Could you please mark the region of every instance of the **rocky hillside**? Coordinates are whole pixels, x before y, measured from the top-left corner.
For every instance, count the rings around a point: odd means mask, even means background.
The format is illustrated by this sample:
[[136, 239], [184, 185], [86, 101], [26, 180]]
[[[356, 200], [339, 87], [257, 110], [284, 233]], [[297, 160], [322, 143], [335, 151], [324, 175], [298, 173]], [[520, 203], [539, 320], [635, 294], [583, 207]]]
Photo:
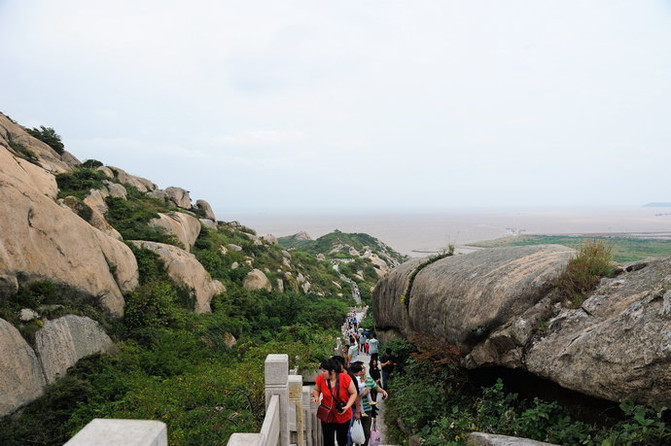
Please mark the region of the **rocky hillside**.
[[587, 395], [617, 402], [631, 401], [657, 407], [671, 405], [671, 270], [671, 258], [644, 261], [619, 267], [614, 278], [602, 278], [597, 288], [584, 296], [584, 300], [568, 303], [558, 297], [557, 281], [575, 255], [574, 250], [557, 245], [542, 245], [485, 249], [466, 255], [442, 258], [431, 263], [416, 259], [401, 265], [380, 281], [373, 294], [375, 319], [383, 338], [420, 335], [445, 340], [459, 348], [462, 366], [471, 369], [497, 366], [526, 371]]
[[[271, 235], [260, 235], [239, 223], [218, 221], [209, 204], [203, 200], [193, 201], [188, 191], [179, 187], [160, 188], [151, 181], [95, 160], [80, 161], [66, 151], [53, 129], [26, 129], [0, 113], [0, 346], [7, 360], [0, 362], [0, 416], [8, 414], [43, 394], [45, 385], [53, 382], [80, 359], [93, 353], [114, 351], [116, 345], [107, 329], [120, 320], [130, 329], [151, 318], [160, 319], [170, 312], [151, 303], [173, 295], [178, 304], [197, 314], [211, 313], [214, 298], [232, 307], [247, 305], [240, 299], [253, 299], [247, 293], [296, 293], [318, 297], [340, 298], [349, 304], [353, 287], [328, 261], [300, 250], [287, 250]], [[225, 333], [226, 344], [235, 343], [234, 333]], [[247, 322], [241, 320], [237, 330], [242, 333]], [[165, 282], [156, 282], [153, 277], [165, 277]]]
[[392, 269], [397, 266], [407, 258], [376, 238], [367, 234], [359, 233], [346, 233], [337, 230], [313, 240], [305, 231], [289, 236], [278, 237], [278, 243], [290, 250], [300, 250], [314, 255], [317, 259], [330, 262], [339, 273], [356, 284], [365, 303], [369, 303], [372, 290], [379, 278], [383, 277]]

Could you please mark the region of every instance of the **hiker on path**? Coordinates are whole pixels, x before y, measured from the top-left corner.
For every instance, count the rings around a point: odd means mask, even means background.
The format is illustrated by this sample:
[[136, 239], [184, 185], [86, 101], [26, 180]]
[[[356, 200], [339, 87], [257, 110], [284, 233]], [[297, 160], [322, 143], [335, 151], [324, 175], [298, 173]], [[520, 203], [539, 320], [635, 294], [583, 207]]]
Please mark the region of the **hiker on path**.
[[361, 421], [366, 440], [363, 446], [367, 446], [369, 441], [372, 421], [376, 413], [375, 406], [377, 404], [371, 401], [370, 395], [373, 390], [381, 392], [384, 400], [388, 397], [388, 393], [383, 389], [377, 385], [371, 377], [366, 375], [366, 369], [362, 362], [357, 362], [352, 365], [352, 373], [356, 376], [360, 391], [361, 405], [362, 414]]
[[359, 352], [358, 345], [355, 339], [352, 335], [350, 338], [350, 346], [347, 353], [347, 360], [346, 367], [349, 369], [354, 361], [356, 361]]
[[379, 340], [377, 340], [374, 333], [373, 333], [369, 339], [368, 340], [369, 349], [368, 353], [372, 356], [374, 354], [379, 354]]
[[334, 446], [336, 437], [339, 445], [346, 445], [348, 436], [350, 420], [352, 416], [352, 406], [357, 398], [357, 390], [354, 381], [346, 373], [338, 373], [339, 366], [334, 360], [330, 359], [322, 362], [320, 366], [320, 372], [315, 381], [315, 386], [312, 392], [313, 402], [319, 403], [321, 398], [320, 408], [325, 410], [318, 409], [318, 416], [321, 421], [323, 440], [323, 446]]
[[[381, 380], [381, 373], [379, 367], [378, 355], [376, 353], [371, 355], [368, 369], [368, 373], [378, 387], [382, 387]], [[371, 402], [377, 402], [377, 390], [371, 390]], [[372, 417], [375, 418], [375, 413]]]
[[388, 389], [388, 381], [393, 377], [394, 367], [397, 365], [396, 360], [397, 359], [392, 356], [392, 352], [390, 348], [386, 348], [385, 353], [379, 358], [381, 369], [382, 386], [385, 390]]

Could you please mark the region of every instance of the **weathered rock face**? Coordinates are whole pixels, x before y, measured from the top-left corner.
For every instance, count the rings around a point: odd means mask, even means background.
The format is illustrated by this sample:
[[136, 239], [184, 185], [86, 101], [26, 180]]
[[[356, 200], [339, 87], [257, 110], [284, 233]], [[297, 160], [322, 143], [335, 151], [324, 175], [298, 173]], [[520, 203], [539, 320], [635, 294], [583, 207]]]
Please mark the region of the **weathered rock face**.
[[57, 319], [48, 321], [36, 334], [36, 345], [44, 370], [44, 374], [48, 383], [52, 383], [59, 375], [65, 375], [68, 368], [76, 364], [79, 359], [100, 352], [110, 352], [115, 350], [115, 345], [99, 324], [90, 318], [73, 315], [67, 315]]
[[485, 340], [488, 334], [503, 326], [540, 300], [548, 290], [550, 280], [560, 274], [569, 260], [575, 254], [573, 250], [556, 245], [503, 248], [478, 251], [468, 255], [447, 257], [425, 266], [415, 277], [411, 291], [406, 293], [407, 279], [421, 260], [412, 260], [394, 270], [378, 284], [374, 293], [377, 323], [382, 326], [389, 326], [398, 329], [404, 334], [423, 333], [446, 339], [460, 348], [463, 353], [469, 353], [474, 346]]
[[138, 278], [137, 263], [130, 249], [122, 243], [94, 228], [68, 209], [64, 209], [55, 202], [56, 183], [53, 175], [24, 160], [20, 160], [4, 149], [0, 149], [0, 225], [3, 229], [2, 240], [0, 247], [0, 269], [26, 281], [47, 279], [93, 296], [100, 296], [103, 304], [112, 315], [122, 316], [124, 302], [122, 293], [137, 286]]
[[210, 204], [205, 200], [200, 199], [196, 201], [196, 207], [197, 207], [205, 212], [206, 218], [213, 221], [216, 221], [216, 217], [214, 212]]
[[137, 188], [141, 192], [148, 192], [156, 190], [157, 188], [156, 184], [147, 179], [129, 174], [122, 169], [110, 166], [102, 166], [97, 169], [106, 174], [109, 178], [117, 178], [117, 180], [123, 184], [129, 184]]
[[0, 319], [0, 349], [2, 356], [0, 363], [0, 411], [0, 417], [10, 414], [20, 407], [41, 396], [44, 392], [45, 380], [40, 364], [34, 351], [23, 338], [17, 329], [7, 321]]
[[254, 269], [248, 273], [243, 282], [244, 288], [249, 291], [262, 289], [271, 290], [272, 286], [270, 281], [263, 271], [258, 269]]
[[525, 358], [526, 366], [529, 371], [557, 382], [563, 386], [587, 394], [615, 401], [634, 401], [651, 405], [671, 405], [671, 257], [663, 260], [650, 261], [644, 268], [624, 273], [613, 279], [603, 279], [598, 289], [577, 309], [565, 309], [549, 321], [549, 328], [546, 333], [529, 347]]
[[177, 187], [168, 187], [164, 191], [168, 200], [169, 200], [173, 203], [178, 207], [185, 209], [191, 209], [191, 199], [188, 191], [184, 189]]
[[208, 219], [201, 219], [203, 218], [199, 219], [199, 220], [203, 227], [208, 228], [206, 229], [217, 230], [218, 226], [216, 222], [212, 220]]
[[150, 225], [162, 228], [166, 230], [168, 234], [173, 234], [188, 251], [193, 246], [201, 230], [201, 224], [198, 219], [189, 215], [179, 212], [170, 212], [168, 213], [159, 213], [159, 218], [153, 219], [149, 222]]
[[0, 146], [4, 146], [8, 150], [17, 155], [21, 156], [11, 148], [10, 142], [21, 144], [28, 150], [32, 152], [37, 159], [37, 163], [46, 171], [56, 173], [61, 173], [69, 171], [75, 165], [80, 164], [76, 158], [67, 152], [61, 156], [45, 143], [31, 136], [20, 126], [11, 121], [8, 117], [0, 112]]
[[214, 296], [225, 291], [223, 284], [216, 280], [212, 280], [209, 274], [197, 260], [194, 255], [178, 247], [161, 243], [145, 241], [132, 241], [136, 246], [153, 251], [157, 254], [165, 266], [169, 277], [176, 282], [183, 284], [193, 291], [196, 301], [194, 311], [197, 313], [206, 313], [211, 311], [210, 302]]
[[[418, 273], [408, 297], [408, 308], [400, 301], [406, 290], [407, 278], [421, 261], [416, 259], [393, 270], [379, 282], [373, 294], [376, 323], [380, 331], [405, 335], [422, 334], [443, 338], [458, 346], [463, 354], [462, 365], [470, 369], [495, 365], [522, 369], [556, 382], [566, 388], [589, 395], [614, 401], [632, 401], [656, 406], [671, 404], [671, 262], [671, 258], [652, 261], [630, 268], [615, 278], [602, 280], [598, 289], [577, 309], [562, 308], [553, 302], [551, 282], [571, 257], [573, 251], [559, 246], [542, 246], [492, 249], [444, 259], [427, 266]], [[540, 332], [540, 321], [547, 321], [548, 328]]]

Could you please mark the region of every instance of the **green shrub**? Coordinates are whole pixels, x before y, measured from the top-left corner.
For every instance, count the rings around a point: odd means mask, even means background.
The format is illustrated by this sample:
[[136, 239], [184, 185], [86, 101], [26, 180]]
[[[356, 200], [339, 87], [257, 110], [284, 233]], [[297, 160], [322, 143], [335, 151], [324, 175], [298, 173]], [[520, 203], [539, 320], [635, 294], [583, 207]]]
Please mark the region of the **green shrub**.
[[103, 166], [104, 164], [100, 161], [93, 159], [86, 159], [82, 164], [83, 167], [88, 168], [95, 169], [95, 168]]
[[181, 308], [177, 303], [177, 293], [174, 287], [168, 282], [156, 280], [147, 282], [141, 285], [126, 298], [126, 304], [124, 320], [127, 327], [131, 329], [142, 329], [162, 327], [169, 327], [178, 328], [184, 325], [185, 313], [185, 309]]
[[47, 128], [43, 126], [40, 126], [40, 129], [34, 128], [26, 128], [27, 133], [36, 138], [40, 140], [48, 145], [61, 156], [64, 152], [64, 145], [61, 140], [61, 137], [57, 134], [53, 128]]
[[555, 282], [561, 299], [565, 301], [570, 302], [573, 307], [577, 307], [581, 305], [585, 298], [585, 294], [595, 288], [602, 277], [612, 276], [614, 268], [611, 262], [611, 247], [601, 240], [588, 241], [581, 245], [575, 258], [569, 261], [565, 271]]
[[[105, 199], [108, 206], [107, 219], [110, 224], [122, 235], [125, 240], [141, 240], [152, 241], [169, 244], [177, 246], [182, 246], [173, 234], [169, 234], [162, 228], [151, 226], [148, 223], [151, 219], [159, 217], [156, 207], [156, 203], [152, 203], [151, 200], [134, 200], [130, 199], [126, 200], [122, 198], [109, 196]], [[147, 202], [154, 205], [155, 206], [148, 205]]]
[[107, 179], [102, 172], [86, 167], [79, 167], [69, 172], [56, 175], [56, 179], [59, 190], [59, 197], [74, 196], [83, 200], [89, 193], [93, 189], [100, 189], [104, 187], [103, 180]]

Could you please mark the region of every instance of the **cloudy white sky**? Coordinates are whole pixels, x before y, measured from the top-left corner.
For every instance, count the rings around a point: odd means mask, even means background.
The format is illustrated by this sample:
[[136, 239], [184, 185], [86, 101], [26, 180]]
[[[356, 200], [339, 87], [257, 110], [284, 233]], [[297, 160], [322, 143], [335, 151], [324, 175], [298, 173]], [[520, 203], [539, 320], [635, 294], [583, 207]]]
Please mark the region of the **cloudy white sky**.
[[217, 210], [494, 207], [548, 205], [639, 205], [651, 201], [670, 201], [669, 176], [671, 156], [671, 2], [667, 0], [476, 0], [350, 1], [118, 0], [110, 3], [85, 0], [0, 0], [0, 110], [24, 126], [52, 126], [62, 137], [67, 149], [82, 160], [92, 158], [154, 181], [162, 188], [174, 185], [190, 190], [193, 199], [204, 198]]

